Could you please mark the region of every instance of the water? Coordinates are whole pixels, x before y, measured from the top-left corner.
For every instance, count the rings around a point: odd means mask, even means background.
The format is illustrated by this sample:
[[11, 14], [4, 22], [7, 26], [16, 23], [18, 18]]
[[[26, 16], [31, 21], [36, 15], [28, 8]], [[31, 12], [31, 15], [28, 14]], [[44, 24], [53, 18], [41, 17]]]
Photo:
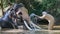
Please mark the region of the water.
[[0, 34], [60, 34], [60, 30], [53, 30], [49, 31], [51, 30], [46, 30], [34, 31], [29, 31], [25, 30], [13, 29], [15, 30], [10, 30], [2, 31], [2, 33]]

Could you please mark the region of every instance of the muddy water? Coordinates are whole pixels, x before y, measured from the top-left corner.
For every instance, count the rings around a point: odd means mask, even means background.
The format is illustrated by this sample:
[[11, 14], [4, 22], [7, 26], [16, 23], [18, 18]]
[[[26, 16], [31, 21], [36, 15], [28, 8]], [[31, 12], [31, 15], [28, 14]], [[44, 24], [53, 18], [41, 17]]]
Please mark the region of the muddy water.
[[50, 30], [52, 31], [44, 30], [36, 31], [32, 31], [20, 30], [6, 30], [8, 31], [4, 31], [0, 32], [0, 34], [60, 34], [60, 30]]

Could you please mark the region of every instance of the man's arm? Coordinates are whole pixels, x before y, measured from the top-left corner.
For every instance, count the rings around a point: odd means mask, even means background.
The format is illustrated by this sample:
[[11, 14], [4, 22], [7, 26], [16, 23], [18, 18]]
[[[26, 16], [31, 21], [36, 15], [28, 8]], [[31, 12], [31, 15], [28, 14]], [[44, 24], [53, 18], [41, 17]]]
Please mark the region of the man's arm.
[[42, 16], [38, 17], [42, 19], [47, 15], [42, 15], [44, 16]]
[[32, 13], [30, 16], [30, 17], [35, 16], [42, 19], [46, 16], [45, 15], [41, 16], [35, 15], [37, 14]]

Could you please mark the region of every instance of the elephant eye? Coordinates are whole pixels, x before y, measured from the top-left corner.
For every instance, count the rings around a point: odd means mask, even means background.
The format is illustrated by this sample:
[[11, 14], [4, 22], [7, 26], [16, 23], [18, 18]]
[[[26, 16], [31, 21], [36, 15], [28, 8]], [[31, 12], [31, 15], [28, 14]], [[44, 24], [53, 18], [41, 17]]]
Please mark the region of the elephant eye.
[[19, 15], [22, 15], [22, 12], [20, 12]]

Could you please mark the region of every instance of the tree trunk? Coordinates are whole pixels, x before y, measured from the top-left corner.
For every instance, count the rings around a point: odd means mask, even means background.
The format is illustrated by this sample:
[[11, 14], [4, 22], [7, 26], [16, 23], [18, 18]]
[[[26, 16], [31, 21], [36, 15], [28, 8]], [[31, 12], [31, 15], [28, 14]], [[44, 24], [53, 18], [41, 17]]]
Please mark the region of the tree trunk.
[[1, 0], [1, 5], [2, 11], [2, 15], [4, 15], [4, 13], [3, 8], [4, 10], [3, 5], [3, 0]]

